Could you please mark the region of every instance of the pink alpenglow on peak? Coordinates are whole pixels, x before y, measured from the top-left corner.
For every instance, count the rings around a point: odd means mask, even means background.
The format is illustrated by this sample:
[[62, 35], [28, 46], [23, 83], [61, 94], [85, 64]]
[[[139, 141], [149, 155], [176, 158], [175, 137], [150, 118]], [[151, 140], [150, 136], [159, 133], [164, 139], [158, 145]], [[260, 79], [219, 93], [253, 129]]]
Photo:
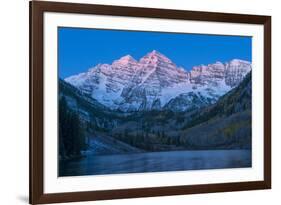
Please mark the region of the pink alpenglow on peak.
[[172, 63], [172, 61], [167, 57], [159, 52], [155, 50], [152, 51], [148, 53], [143, 57], [141, 58], [139, 62], [143, 64], [155, 63], [160, 62]]
[[[109, 108], [114, 110], [116, 109], [126, 111], [124, 112], [157, 109], [173, 108], [172, 102], [184, 102], [188, 99], [190, 103], [183, 103], [180, 110], [187, 110], [198, 98], [204, 105], [216, 102], [218, 98], [238, 85], [243, 80], [247, 73], [251, 71], [252, 67], [251, 63], [247, 61], [237, 59], [224, 63], [218, 61], [212, 64], [195, 66], [189, 71], [182, 67], [177, 66], [169, 58], [157, 51], [153, 50], [137, 61], [130, 55], [124, 56], [110, 64], [100, 64], [83, 73], [66, 78], [65, 81], [71, 84]], [[200, 107], [202, 105], [195, 105]]]
[[130, 64], [135, 64], [139, 63], [130, 55], [127, 55], [125, 56], [124, 56], [119, 59], [114, 61], [113, 64], [121, 64], [125, 65]]

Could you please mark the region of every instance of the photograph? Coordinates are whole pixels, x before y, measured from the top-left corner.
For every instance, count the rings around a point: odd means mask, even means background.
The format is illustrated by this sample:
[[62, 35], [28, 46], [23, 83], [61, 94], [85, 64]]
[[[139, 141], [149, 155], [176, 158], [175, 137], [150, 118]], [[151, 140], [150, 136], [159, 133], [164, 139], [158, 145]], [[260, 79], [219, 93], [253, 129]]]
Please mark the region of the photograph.
[[130, 5], [121, 5], [40, 1], [29, 1], [29, 79], [29, 131], [29, 204], [40, 204], [78, 202], [149, 197], [171, 196], [272, 189], [272, 119], [272, 78], [272, 16], [259, 13], [233, 11], [214, 5], [215, 9], [193, 9], [188, 6], [179, 10], [172, 6], [161, 7], [157, 2], [154, 6]]
[[209, 34], [122, 30], [68, 27], [57, 27], [58, 69], [58, 177], [93, 175], [100, 175], [142, 173], [201, 170], [252, 168], [252, 36], [219, 35]]

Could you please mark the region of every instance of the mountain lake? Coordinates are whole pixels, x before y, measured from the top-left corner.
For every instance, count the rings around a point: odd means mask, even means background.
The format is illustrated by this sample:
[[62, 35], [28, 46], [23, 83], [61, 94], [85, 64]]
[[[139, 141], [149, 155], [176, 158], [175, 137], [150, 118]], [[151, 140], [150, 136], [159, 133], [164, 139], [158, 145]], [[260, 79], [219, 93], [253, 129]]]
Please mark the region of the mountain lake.
[[94, 175], [112, 174], [131, 173], [159, 172], [166, 171], [175, 171], [194, 170], [211, 169], [234, 168], [243, 168], [252, 166], [251, 150], [201, 150], [197, 151], [180, 151], [158, 152], [154, 152], [131, 154], [107, 155], [98, 155], [90, 154], [81, 159], [64, 161], [59, 167], [59, 176], [71, 176]]

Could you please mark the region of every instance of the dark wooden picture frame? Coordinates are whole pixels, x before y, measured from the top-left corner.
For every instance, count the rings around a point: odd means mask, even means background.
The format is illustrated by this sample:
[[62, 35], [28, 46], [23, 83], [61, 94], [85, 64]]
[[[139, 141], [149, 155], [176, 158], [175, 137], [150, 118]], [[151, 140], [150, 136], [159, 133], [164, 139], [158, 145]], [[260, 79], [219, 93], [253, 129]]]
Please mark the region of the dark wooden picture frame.
[[[81, 4], [49, 2], [31, 1], [30, 4], [30, 204], [85, 201], [128, 198], [160, 196], [219, 192], [236, 191], [262, 189], [271, 189], [271, 16], [246, 15], [190, 11], [127, 7]], [[44, 12], [57, 12], [119, 16], [134, 17], [145, 17], [154, 18], [190, 20], [234, 23], [257, 24], [263, 25], [264, 31], [264, 181], [259, 181], [228, 183], [193, 185], [179, 186], [159, 187], [96, 191], [45, 194], [43, 188], [44, 181], [43, 180], [43, 136], [43, 99], [44, 95], [43, 88], [43, 23], [43, 16]]]

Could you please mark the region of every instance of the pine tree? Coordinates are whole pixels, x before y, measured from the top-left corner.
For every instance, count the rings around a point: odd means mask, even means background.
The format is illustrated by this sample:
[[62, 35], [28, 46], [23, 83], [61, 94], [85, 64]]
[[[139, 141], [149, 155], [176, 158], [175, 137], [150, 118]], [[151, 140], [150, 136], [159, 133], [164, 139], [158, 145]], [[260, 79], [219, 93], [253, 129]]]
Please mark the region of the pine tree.
[[59, 154], [62, 158], [75, 156], [79, 156], [82, 150], [86, 148], [86, 140], [81, 121], [77, 112], [72, 111], [68, 106], [65, 98], [64, 96], [60, 98], [59, 103]]
[[65, 97], [63, 96], [59, 101], [59, 154], [62, 158], [66, 157], [67, 153], [66, 142], [66, 137], [67, 133], [66, 132], [67, 130], [66, 126], [67, 110], [67, 106]]

